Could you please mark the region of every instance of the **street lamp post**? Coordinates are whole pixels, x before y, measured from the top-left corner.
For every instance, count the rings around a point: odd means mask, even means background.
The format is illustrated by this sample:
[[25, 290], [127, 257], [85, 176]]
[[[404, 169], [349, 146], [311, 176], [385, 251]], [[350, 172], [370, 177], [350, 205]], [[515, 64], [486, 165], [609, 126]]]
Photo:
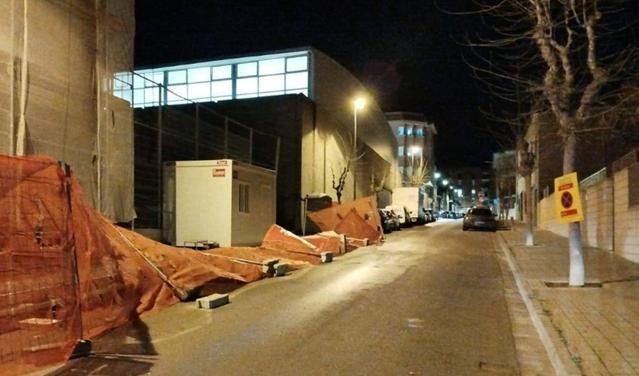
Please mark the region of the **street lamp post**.
[[[448, 179], [443, 179], [442, 183], [444, 187], [444, 191], [442, 199], [446, 198], [445, 207], [446, 210], [448, 210], [448, 191], [447, 187], [449, 182]], [[440, 204], [440, 208], [441, 210], [441, 206]]]
[[438, 181], [441, 176], [441, 173], [437, 172], [435, 172], [434, 175], [433, 174], [435, 180], [434, 185], [434, 191], [435, 207], [433, 207], [433, 209], [440, 210], [440, 207], [438, 197]]
[[354, 125], [353, 148], [353, 154], [352, 159], [353, 167], [352, 165], [353, 177], [353, 198], [356, 199], [356, 169], [357, 147], [357, 111], [363, 109], [366, 103], [364, 99], [360, 97], [354, 100], [353, 104], [354, 114]]

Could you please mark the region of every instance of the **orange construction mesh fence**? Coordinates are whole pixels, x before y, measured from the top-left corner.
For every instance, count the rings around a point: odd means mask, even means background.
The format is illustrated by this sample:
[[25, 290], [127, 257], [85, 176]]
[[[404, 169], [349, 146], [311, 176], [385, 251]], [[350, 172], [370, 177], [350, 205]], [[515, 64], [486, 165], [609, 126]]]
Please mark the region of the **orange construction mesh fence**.
[[93, 337], [105, 331], [134, 320], [142, 313], [170, 305], [197, 293], [204, 286], [214, 286], [213, 291], [227, 290], [263, 277], [260, 266], [234, 262], [226, 258], [183, 249], [178, 249], [154, 242], [139, 235], [113, 225], [88, 205], [78, 183], [71, 175], [70, 170], [47, 157], [35, 156], [25, 158], [0, 156], [0, 369], [3, 375], [23, 374], [68, 358], [79, 339]]
[[53, 160], [34, 158], [25, 159], [1, 157], [0, 162], [0, 369], [9, 374], [18, 374], [32, 371], [40, 365], [64, 360], [73, 348], [77, 338], [81, 337], [81, 324], [73, 240], [71, 210], [68, 199], [69, 189], [62, 168]]

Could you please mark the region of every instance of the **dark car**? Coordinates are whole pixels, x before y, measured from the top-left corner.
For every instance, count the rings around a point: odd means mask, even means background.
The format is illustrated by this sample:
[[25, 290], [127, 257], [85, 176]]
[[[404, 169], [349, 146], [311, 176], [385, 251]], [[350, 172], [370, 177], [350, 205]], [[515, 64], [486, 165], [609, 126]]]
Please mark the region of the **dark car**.
[[436, 221], [436, 217], [433, 210], [429, 209], [424, 209], [424, 214], [426, 222], [427, 223], [431, 223]]
[[382, 229], [384, 233], [389, 233], [396, 229], [395, 220], [392, 216], [391, 217], [390, 211], [383, 209], [378, 209], [378, 211], [380, 218], [382, 226]]
[[480, 229], [492, 231], [496, 231], [497, 227], [497, 223], [494, 215], [490, 208], [484, 207], [476, 207], [468, 210], [464, 217], [462, 229], [465, 231], [469, 229]]

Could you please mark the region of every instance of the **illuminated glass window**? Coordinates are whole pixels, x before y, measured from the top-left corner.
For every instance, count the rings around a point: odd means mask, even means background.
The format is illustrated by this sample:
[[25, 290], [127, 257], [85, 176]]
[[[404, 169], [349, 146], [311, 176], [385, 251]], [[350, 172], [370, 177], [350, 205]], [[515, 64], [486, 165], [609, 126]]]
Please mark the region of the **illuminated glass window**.
[[212, 81], [212, 87], [211, 94], [213, 98], [232, 96], [232, 80], [221, 80], [219, 81]]
[[145, 81], [146, 81], [144, 77], [136, 74], [136, 75], [133, 76], [133, 87], [137, 89], [137, 88], [141, 88], [145, 87]]
[[146, 78], [145, 81], [145, 87], [157, 87], [158, 84], [163, 84], [164, 82], [164, 73], [162, 72], [150, 72], [142, 75]]
[[251, 77], [249, 78], [236, 79], [237, 84], [236, 91], [237, 95], [256, 94], [258, 91], [258, 81], [256, 77]]
[[278, 58], [280, 59], [275, 59], [263, 60], [259, 62], [259, 76], [266, 75], [277, 74], [284, 73], [285, 69], [285, 58]]
[[178, 71], [169, 71], [168, 74], [168, 83], [169, 85], [173, 84], [177, 84], [186, 83], [187, 76], [186, 74], [186, 70], [180, 70]]
[[415, 131], [416, 136], [421, 137], [425, 136], [424, 135], [424, 129], [422, 127], [418, 127]]
[[404, 146], [399, 146], [398, 149], [398, 154], [399, 156], [403, 156], [404, 154]]
[[133, 104], [136, 106], [143, 106], [145, 103], [145, 92], [144, 94], [145, 89], [136, 89], [132, 91], [133, 95], [132, 100], [133, 98]]
[[286, 90], [295, 89], [300, 89], [308, 87], [308, 72], [299, 72], [297, 73], [290, 73], [286, 74]]
[[187, 85], [169, 85], [167, 92], [167, 102], [171, 104], [186, 103], [186, 100], [188, 93]]
[[260, 93], [276, 91], [283, 91], [285, 87], [284, 80], [284, 75], [275, 75], [271, 76], [263, 76], [259, 77], [259, 89]]
[[188, 95], [189, 99], [202, 99], [204, 98], [209, 99], [211, 96], [211, 82], [203, 82], [201, 83], [190, 84], [188, 88]]
[[145, 88], [144, 91], [144, 99], [145, 105], [149, 106], [150, 105], [159, 105], [160, 92], [161, 88]]
[[409, 126], [407, 126], [406, 129], [406, 134], [407, 136], [411, 136], [413, 133], [413, 127]]
[[255, 62], [249, 62], [251, 63], [246, 63], [238, 64], [237, 67], [237, 73], [238, 77], [242, 77], [253, 76], [257, 75], [257, 63]]
[[202, 82], [206, 82], [211, 80], [211, 69], [208, 67], [205, 67], [201, 68], [193, 68], [188, 70], [188, 82], [191, 83]]
[[114, 94], [115, 95], [120, 98], [130, 103], [132, 103], [132, 90], [118, 90], [120, 91], [115, 91]]
[[216, 66], [212, 67], [212, 78], [213, 80], [224, 79], [230, 79], [232, 76], [232, 66], [230, 65], [226, 65], [222, 66]]
[[289, 72], [307, 70], [308, 68], [308, 57], [306, 56], [302, 56], [298, 57], [292, 57], [287, 59], [286, 62], [286, 71]]
[[115, 74], [115, 76], [113, 84], [113, 88], [116, 89], [126, 89], [130, 88], [132, 80], [132, 74], [128, 73], [119, 73]]
[[[247, 98], [261, 96], [287, 94], [302, 94], [308, 97], [310, 74], [308, 70], [311, 62], [307, 53], [301, 52], [296, 55], [288, 53], [266, 57], [261, 60], [248, 61], [244, 58], [210, 62], [210, 67], [200, 63], [190, 66], [168, 67], [138, 71], [140, 77], [127, 72], [115, 74], [112, 84], [114, 95], [129, 101], [137, 107], [184, 103], [191, 101], [221, 100]], [[164, 85], [158, 90], [159, 85]]]

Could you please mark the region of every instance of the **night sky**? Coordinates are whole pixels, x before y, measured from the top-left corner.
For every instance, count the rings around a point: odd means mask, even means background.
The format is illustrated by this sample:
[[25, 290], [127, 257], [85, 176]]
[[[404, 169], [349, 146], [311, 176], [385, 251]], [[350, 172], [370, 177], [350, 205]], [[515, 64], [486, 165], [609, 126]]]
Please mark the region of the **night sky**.
[[[469, 32], [485, 27], [472, 18], [444, 13], [430, 0], [415, 1], [401, 0], [382, 2], [353, 0], [312, 2], [308, 1], [185, 1], [136, 0], [136, 25], [135, 66], [140, 67], [197, 61], [264, 51], [306, 46], [313, 46], [326, 53], [358, 77], [376, 98], [385, 112], [394, 111], [421, 112], [437, 126], [436, 162], [440, 168], [470, 166], [488, 167], [485, 162], [491, 160], [492, 152], [498, 149], [489, 129], [499, 127], [485, 118], [480, 109], [489, 110], [490, 103], [463, 59], [467, 49], [459, 43]], [[445, 0], [447, 9], [462, 9], [463, 0]]]

